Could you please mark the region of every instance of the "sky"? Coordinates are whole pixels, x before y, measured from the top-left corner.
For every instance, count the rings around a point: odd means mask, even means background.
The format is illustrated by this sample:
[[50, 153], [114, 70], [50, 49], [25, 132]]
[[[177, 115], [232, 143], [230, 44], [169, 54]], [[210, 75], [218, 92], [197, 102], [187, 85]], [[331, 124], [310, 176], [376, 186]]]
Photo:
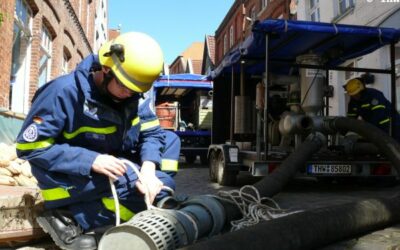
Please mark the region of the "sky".
[[232, 5], [235, 0], [108, 0], [108, 7], [109, 29], [116, 29], [120, 25], [122, 33], [132, 31], [137, 31], [146, 33], [154, 38], [160, 45], [164, 53], [165, 62], [170, 65], [175, 59], [179, 55], [194, 42], [204, 42], [205, 35], [213, 35]]

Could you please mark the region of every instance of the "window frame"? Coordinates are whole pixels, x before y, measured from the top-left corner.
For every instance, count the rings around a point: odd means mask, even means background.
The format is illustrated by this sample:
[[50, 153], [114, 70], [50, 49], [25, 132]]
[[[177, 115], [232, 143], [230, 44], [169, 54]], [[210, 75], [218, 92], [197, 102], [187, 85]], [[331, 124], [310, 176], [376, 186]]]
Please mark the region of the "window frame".
[[223, 54], [224, 56], [227, 52], [228, 40], [227, 42], [228, 37], [227, 39], [227, 34], [225, 33], [223, 37]]
[[31, 52], [32, 32], [32, 24], [33, 12], [26, 0], [16, 0], [15, 5], [13, 23], [13, 35], [11, 56], [10, 75], [9, 103], [10, 110], [20, 113], [27, 113], [29, 106], [29, 93], [30, 71]]
[[230, 26], [229, 37], [229, 48], [232, 48], [234, 44], [234, 26], [232, 25]]
[[63, 54], [62, 63], [61, 74], [64, 75], [68, 74], [69, 66], [69, 62], [70, 58], [67, 54], [67, 53], [64, 52]]
[[[336, 0], [335, 3], [335, 19], [341, 18], [342, 17], [348, 14], [355, 6], [355, 0]], [[342, 7], [342, 2], [344, 5]], [[341, 8], [343, 7], [344, 6], [344, 8]]]
[[[51, 74], [52, 58], [52, 39], [53, 39], [50, 32], [48, 28], [43, 24], [42, 27], [41, 35], [40, 52], [39, 66], [38, 75], [39, 75], [38, 80], [38, 87], [40, 87], [47, 83], [50, 79]], [[42, 80], [44, 70], [46, 71], [45, 73], [44, 80]], [[44, 58], [45, 55], [48, 58]]]
[[[310, 0], [308, 1], [309, 7], [309, 15], [310, 21], [319, 22], [320, 22], [321, 18], [320, 13], [320, 5], [319, 0]], [[317, 15], [314, 15], [315, 14]]]

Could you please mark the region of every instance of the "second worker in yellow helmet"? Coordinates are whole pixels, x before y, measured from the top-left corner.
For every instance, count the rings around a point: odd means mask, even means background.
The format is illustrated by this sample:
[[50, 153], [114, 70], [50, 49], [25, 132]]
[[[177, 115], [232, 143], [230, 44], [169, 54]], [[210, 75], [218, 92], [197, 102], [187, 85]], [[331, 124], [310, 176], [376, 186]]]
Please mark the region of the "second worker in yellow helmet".
[[362, 78], [352, 78], [343, 86], [346, 92], [350, 96], [350, 100], [348, 106], [347, 116], [353, 118], [360, 118], [374, 125], [389, 134], [390, 126], [391, 121], [394, 128], [394, 132], [392, 136], [400, 143], [400, 115], [395, 109], [392, 115], [392, 105], [380, 90], [365, 87]]

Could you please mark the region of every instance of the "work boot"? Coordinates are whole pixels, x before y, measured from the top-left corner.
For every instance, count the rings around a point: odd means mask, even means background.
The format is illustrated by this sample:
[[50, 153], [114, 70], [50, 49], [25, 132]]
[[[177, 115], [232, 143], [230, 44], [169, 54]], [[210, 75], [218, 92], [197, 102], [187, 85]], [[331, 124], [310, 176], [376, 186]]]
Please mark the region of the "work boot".
[[93, 250], [97, 248], [97, 244], [94, 236], [90, 235], [82, 234], [83, 230], [72, 218], [68, 211], [58, 210], [50, 210], [46, 211], [36, 219], [38, 223], [45, 232], [50, 234], [56, 245], [62, 249], [67, 250]]

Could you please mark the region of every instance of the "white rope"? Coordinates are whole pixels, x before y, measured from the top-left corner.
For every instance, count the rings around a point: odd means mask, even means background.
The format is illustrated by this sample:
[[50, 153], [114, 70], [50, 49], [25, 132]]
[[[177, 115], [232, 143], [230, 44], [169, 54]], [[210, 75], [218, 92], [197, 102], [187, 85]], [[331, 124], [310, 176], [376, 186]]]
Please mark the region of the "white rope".
[[[256, 224], [263, 220], [265, 221], [284, 216], [295, 213], [300, 212], [301, 211], [294, 211], [288, 212], [287, 210], [281, 209], [279, 205], [272, 199], [267, 197], [261, 197], [258, 191], [255, 187], [250, 185], [246, 185], [238, 190], [226, 191], [222, 191], [218, 192], [218, 196], [216, 198], [235, 204], [239, 209], [243, 216], [243, 218], [235, 221], [231, 221], [231, 231], [235, 231], [239, 229], [251, 226]], [[251, 192], [244, 192], [245, 189], [253, 191], [254, 195], [248, 194]]]
[[[113, 197], [114, 201], [116, 218], [116, 226], [120, 225], [120, 212], [119, 201], [115, 186], [113, 181], [110, 177], [109, 180]], [[144, 198], [147, 209], [148, 210], [154, 210], [161, 209], [155, 206], [154, 206], [150, 203], [149, 192], [149, 191], [146, 185], [143, 185], [145, 189], [145, 193]], [[132, 162], [125, 159], [121, 160], [127, 165], [131, 167], [138, 177], [139, 182], [141, 179], [141, 175], [138, 169]], [[174, 194], [174, 190], [167, 186], [163, 186], [162, 189]]]

